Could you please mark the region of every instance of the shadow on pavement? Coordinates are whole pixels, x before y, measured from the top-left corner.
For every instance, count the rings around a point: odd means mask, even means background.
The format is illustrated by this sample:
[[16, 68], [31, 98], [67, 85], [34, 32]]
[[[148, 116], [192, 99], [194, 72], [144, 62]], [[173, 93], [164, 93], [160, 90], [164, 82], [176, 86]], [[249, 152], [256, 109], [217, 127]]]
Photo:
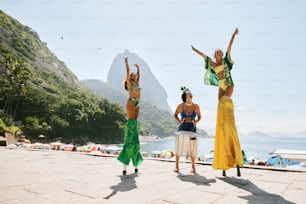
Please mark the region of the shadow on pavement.
[[177, 179], [178, 177], [181, 181], [195, 183], [193, 184], [200, 185], [204, 185], [208, 186], [212, 185], [209, 183], [216, 183], [216, 180], [214, 179], [208, 179], [202, 176], [201, 176], [198, 174], [197, 173], [193, 175], [186, 175], [179, 173], [178, 174]]
[[253, 204], [262, 203], [269, 204], [273, 204], [277, 203], [282, 204], [293, 204], [293, 202], [288, 201], [279, 195], [269, 193], [261, 189], [254, 184], [250, 181], [246, 179], [240, 179], [233, 177], [226, 177], [224, 178], [218, 178], [218, 179], [223, 181], [234, 186], [243, 190], [246, 191], [250, 192], [252, 195], [243, 196], [239, 196], [239, 197], [248, 201], [248, 203]]
[[117, 194], [117, 192], [123, 192], [132, 190], [137, 188], [136, 182], [135, 179], [138, 175], [136, 174], [130, 174], [132, 175], [120, 176], [121, 181], [116, 185], [109, 187], [113, 190], [111, 194], [103, 198], [105, 199], [109, 199], [113, 196]]

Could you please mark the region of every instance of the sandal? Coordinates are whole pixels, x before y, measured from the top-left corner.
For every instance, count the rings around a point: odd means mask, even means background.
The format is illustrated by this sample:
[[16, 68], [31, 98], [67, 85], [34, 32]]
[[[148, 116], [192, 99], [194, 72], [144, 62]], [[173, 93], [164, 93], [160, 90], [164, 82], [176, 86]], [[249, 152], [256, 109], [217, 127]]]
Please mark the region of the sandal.
[[179, 173], [179, 168], [177, 166], [174, 170], [174, 172]]
[[224, 169], [222, 172], [222, 176], [226, 177], [226, 171]]

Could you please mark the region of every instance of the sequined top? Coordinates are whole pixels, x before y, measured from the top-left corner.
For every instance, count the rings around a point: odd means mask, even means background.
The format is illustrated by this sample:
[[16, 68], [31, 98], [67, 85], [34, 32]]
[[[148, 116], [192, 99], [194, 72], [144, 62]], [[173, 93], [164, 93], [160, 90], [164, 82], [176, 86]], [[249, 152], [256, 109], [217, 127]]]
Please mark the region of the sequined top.
[[128, 90], [130, 93], [134, 91], [136, 91], [141, 90], [141, 89], [137, 83], [136, 82], [132, 82], [131, 85]]

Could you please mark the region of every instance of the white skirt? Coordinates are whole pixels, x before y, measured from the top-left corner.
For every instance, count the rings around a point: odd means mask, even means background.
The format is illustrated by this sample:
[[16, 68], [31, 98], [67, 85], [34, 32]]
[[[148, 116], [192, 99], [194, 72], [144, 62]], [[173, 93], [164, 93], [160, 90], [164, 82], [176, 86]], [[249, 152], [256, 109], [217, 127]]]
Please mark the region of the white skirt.
[[176, 156], [192, 157], [196, 157], [197, 156], [198, 140], [198, 136], [196, 133], [189, 131], [178, 131], [180, 132], [176, 132], [176, 143], [175, 148], [176, 152]]

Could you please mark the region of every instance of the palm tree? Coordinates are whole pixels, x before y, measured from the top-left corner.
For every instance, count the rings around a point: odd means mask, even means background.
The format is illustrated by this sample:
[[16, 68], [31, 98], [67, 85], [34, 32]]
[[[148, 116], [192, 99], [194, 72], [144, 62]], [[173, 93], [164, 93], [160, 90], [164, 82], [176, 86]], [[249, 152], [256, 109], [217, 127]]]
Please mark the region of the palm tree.
[[23, 61], [19, 60], [13, 55], [9, 54], [0, 55], [0, 68], [3, 70], [1, 75], [0, 84], [2, 88], [1, 95], [5, 97], [1, 99], [3, 102], [3, 108], [4, 113], [11, 115], [15, 118], [19, 105], [21, 99], [26, 93], [26, 84], [28, 77], [28, 73], [29, 73], [28, 69], [26, 65]]

